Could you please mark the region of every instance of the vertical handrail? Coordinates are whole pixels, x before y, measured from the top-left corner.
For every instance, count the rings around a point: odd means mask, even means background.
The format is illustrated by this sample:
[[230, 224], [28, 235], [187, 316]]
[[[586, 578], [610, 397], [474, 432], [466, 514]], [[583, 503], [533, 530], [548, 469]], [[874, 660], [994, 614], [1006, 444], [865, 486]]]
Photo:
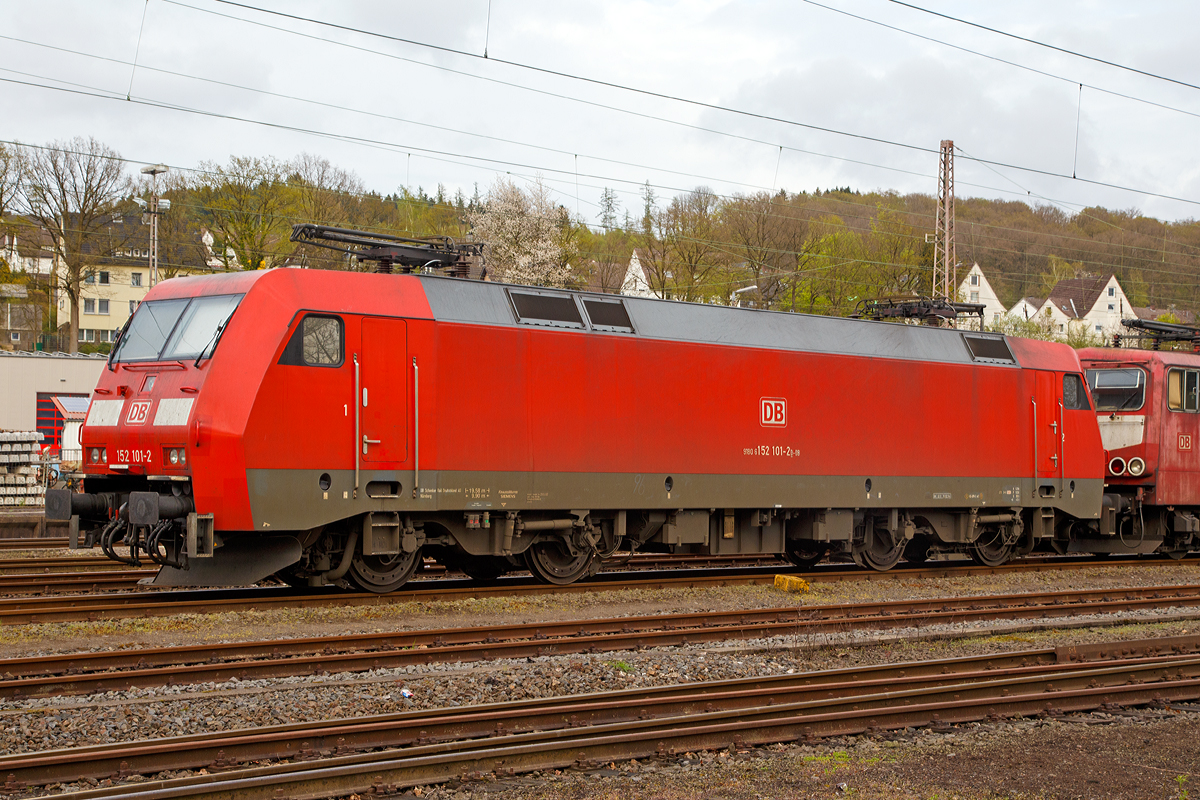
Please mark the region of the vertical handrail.
[[360, 367], [358, 355], [354, 354], [353, 358], [354, 368], [354, 384], [355, 430], [354, 439], [355, 443], [354, 450], [355, 454], [354, 467], [355, 472], [354, 479], [354, 498], [357, 498], [360, 481], [360, 451], [361, 445], [360, 440], [361, 416], [360, 399], [361, 392], [360, 373]]
[[1058, 461], [1058, 465], [1060, 485], [1059, 488], [1062, 489], [1062, 485], [1061, 481], [1065, 478], [1065, 424], [1064, 405], [1061, 399], [1058, 402], [1058, 409], [1059, 427], [1056, 445], [1059, 457]]
[[1033, 444], [1034, 466], [1033, 474], [1034, 480], [1034, 496], [1037, 497], [1039, 476], [1038, 473], [1039, 466], [1038, 451], [1038, 436], [1037, 411], [1036, 398], [1031, 398], [1033, 409]]
[[414, 406], [414, 423], [413, 427], [414, 435], [414, 456], [413, 460], [414, 472], [413, 499], [416, 499], [419, 485], [419, 377], [418, 366], [416, 356], [412, 358], [413, 369], [414, 399], [413, 408]]

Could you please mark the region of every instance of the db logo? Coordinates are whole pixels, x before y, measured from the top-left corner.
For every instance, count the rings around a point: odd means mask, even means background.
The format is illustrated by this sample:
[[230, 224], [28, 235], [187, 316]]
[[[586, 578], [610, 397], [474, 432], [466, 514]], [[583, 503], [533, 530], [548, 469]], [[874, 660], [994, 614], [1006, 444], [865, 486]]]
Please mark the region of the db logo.
[[126, 425], [144, 425], [148, 418], [151, 400], [138, 400], [130, 403], [129, 411], [126, 420]]
[[787, 423], [786, 418], [786, 400], [782, 398], [769, 398], [765, 397], [760, 399], [760, 422], [761, 426], [778, 427], [785, 427]]
[[1188, 451], [1192, 450], [1192, 435], [1188, 434], [1179, 434], [1178, 439], [1178, 449], [1182, 451]]

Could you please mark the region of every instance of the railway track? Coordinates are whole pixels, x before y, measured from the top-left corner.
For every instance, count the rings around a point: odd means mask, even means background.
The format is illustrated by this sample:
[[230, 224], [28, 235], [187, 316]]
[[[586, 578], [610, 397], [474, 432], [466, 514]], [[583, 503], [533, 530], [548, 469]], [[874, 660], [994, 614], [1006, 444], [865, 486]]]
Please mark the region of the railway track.
[[69, 544], [67, 537], [28, 537], [24, 538], [0, 538], [0, 551], [13, 550], [56, 549], [67, 548]]
[[159, 798], [274, 798], [397, 792], [402, 788], [488, 774], [499, 776], [724, 748], [742, 749], [758, 745], [919, 726], [940, 728], [959, 723], [1016, 716], [1060, 715], [1138, 705], [1183, 702], [1200, 698], [1200, 636], [1027, 651], [1017, 653], [638, 689], [596, 694], [312, 722], [0, 756], [0, 775], [7, 776], [6, 792], [88, 778], [114, 780], [114, 785], [62, 796], [96, 798], [121, 796], [134, 788], [120, 779], [172, 770], [204, 768], [208, 774], [136, 783], [139, 796]]
[[[386, 595], [328, 589], [312, 592], [282, 586], [227, 589], [158, 589], [67, 594], [71, 591], [83, 591], [97, 580], [81, 575], [70, 576], [67, 583], [58, 585], [48, 576], [0, 576], [0, 596], [0, 616], [0, 625], [79, 621], [193, 613], [217, 613], [253, 609], [375, 605], [414, 601], [422, 602], [449, 601], [471, 598], [638, 589], [687, 588], [771, 584], [778, 573], [798, 573], [794, 567], [780, 565], [769, 567], [753, 567], [657, 571], [643, 570], [602, 573], [596, 578], [565, 586], [543, 585], [525, 577], [507, 577], [487, 585], [452, 577], [414, 580], [403, 590]], [[1078, 558], [1052, 558], [1015, 562], [1001, 567], [908, 565], [884, 573], [836, 564], [825, 564], [801, 574], [811, 582], [912, 579], [989, 574], [1017, 571], [1049, 571], [1087, 569], [1098, 566], [1132, 568], [1179, 564], [1169, 559], [1142, 559], [1119, 561]], [[7, 590], [6, 581], [11, 580], [24, 587], [24, 595]], [[116, 578], [108, 587], [116, 589], [120, 584]]]
[[[153, 577], [157, 567], [132, 568], [104, 557], [70, 556], [0, 559], [0, 596], [78, 594], [137, 590], [141, 580]], [[603, 574], [657, 570], [702, 569], [732, 570], [771, 567], [782, 572], [797, 572], [795, 567], [770, 555], [710, 556], [703, 555], [637, 554], [606, 567]], [[881, 575], [927, 576], [937, 574], [965, 574], [1003, 570], [1074, 569], [1097, 565], [1123, 567], [1132, 567], [1176, 563], [1163, 558], [1130, 559], [1119, 561], [1073, 556], [1028, 559], [998, 568], [973, 566], [966, 562], [940, 562], [936, 567], [907, 565]], [[842, 564], [827, 563], [802, 573], [812, 581], [874, 579], [871, 573]], [[427, 560], [418, 578], [463, 577], [432, 560]], [[173, 591], [168, 589], [154, 589], [158, 592]]]
[[361, 671], [445, 662], [464, 662], [650, 648], [786, 636], [801, 638], [823, 633], [904, 628], [1004, 619], [1049, 620], [1085, 614], [1104, 614], [1168, 607], [1200, 608], [1200, 586], [1162, 586], [1143, 589], [1096, 590], [929, 599], [550, 622], [402, 632], [360, 634], [158, 648], [147, 648], [0, 659], [0, 699], [90, 693], [159, 686]]

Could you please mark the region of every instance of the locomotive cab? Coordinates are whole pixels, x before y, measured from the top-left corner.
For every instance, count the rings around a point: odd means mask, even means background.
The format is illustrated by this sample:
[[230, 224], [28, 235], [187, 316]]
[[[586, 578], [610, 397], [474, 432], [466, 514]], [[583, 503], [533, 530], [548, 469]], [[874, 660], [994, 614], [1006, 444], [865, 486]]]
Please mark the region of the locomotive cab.
[[[167, 568], [186, 568], [187, 552], [195, 556], [212, 555], [214, 540], [211, 513], [197, 515], [192, 477], [201, 431], [196, 407], [224, 332], [245, 295], [244, 279], [216, 294], [198, 293], [175, 297], [156, 292], [138, 306], [116, 342], [92, 398], [81, 434], [85, 494], [56, 491], [47, 494], [47, 518], [71, 520], [71, 547], [99, 543], [109, 557], [136, 566], [144, 557]], [[114, 546], [122, 542], [131, 548], [128, 556], [118, 554]], [[192, 289], [211, 288], [211, 283], [199, 278]]]
[[1191, 550], [1200, 549], [1200, 463], [1195, 443], [1200, 434], [1200, 356], [1174, 351], [1090, 349], [1079, 352], [1097, 408], [1098, 421], [1106, 454], [1106, 500], [1100, 533], [1111, 542], [1109, 552], [1139, 553], [1162, 552], [1179, 559]]

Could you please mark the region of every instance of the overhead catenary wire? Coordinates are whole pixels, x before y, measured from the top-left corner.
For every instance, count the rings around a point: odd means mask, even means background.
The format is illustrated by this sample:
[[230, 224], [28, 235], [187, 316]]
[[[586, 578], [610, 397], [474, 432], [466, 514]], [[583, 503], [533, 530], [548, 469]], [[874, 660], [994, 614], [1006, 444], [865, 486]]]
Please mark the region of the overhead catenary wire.
[[[509, 60], [492, 58], [487, 61], [593, 84], [723, 112], [906, 149], [933, 154], [938, 153], [938, 149], [864, 134], [851, 132], [734, 108], [655, 91], [568, 73]], [[458, 49], [367, 30], [251, 5], [233, 0], [214, 0], [223, 4], [321, 26], [444, 52], [472, 59], [483, 59], [479, 55]], [[1091, 185], [1200, 206], [1200, 200], [1193, 200], [1092, 179], [1073, 177], [1065, 173], [971, 156], [971, 160], [1045, 176], [1072, 180]], [[206, 13], [219, 13], [173, 0], [162, 1]], [[249, 24], [263, 24], [256, 21], [230, 15], [220, 15]], [[275, 28], [286, 33], [305, 35], [298, 32]]]

